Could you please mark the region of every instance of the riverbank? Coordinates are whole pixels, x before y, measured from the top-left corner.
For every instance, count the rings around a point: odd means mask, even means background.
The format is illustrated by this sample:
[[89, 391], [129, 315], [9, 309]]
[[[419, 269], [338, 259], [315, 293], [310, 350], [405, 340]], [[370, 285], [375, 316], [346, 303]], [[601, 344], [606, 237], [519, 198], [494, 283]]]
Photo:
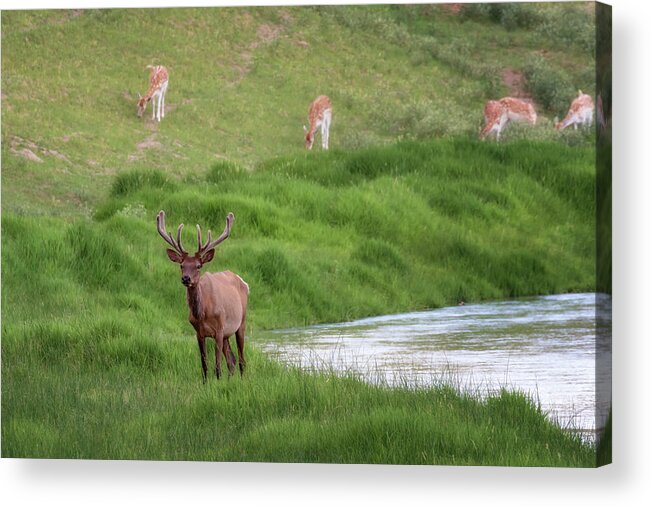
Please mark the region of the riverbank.
[[[503, 389], [520, 391], [527, 394], [555, 422], [566, 430], [579, 433], [586, 441], [594, 442], [597, 431], [602, 431], [609, 412], [611, 395], [609, 389], [600, 401], [595, 398], [595, 355], [597, 337], [611, 325], [610, 320], [595, 321], [595, 307], [601, 307], [602, 316], [610, 316], [610, 298], [602, 294], [587, 293], [530, 297], [455, 306], [426, 311], [372, 317], [344, 323], [323, 324], [258, 333], [256, 340], [260, 347], [274, 359], [310, 371], [323, 369], [356, 374], [367, 382], [400, 387], [421, 387], [449, 385], [478, 399], [497, 394]], [[599, 347], [605, 363], [612, 352], [603, 345]], [[604, 391], [611, 385], [610, 376], [599, 379]]]

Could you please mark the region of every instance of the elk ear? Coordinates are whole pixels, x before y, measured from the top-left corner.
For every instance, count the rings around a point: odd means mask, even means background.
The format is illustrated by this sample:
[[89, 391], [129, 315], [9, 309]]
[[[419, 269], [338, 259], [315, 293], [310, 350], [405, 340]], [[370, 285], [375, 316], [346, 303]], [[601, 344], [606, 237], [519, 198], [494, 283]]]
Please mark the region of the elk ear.
[[168, 256], [171, 261], [177, 263], [181, 264], [182, 262], [182, 258], [179, 254], [179, 253], [172, 249], [167, 249], [166, 251]]
[[209, 262], [213, 259], [215, 252], [214, 248], [204, 253], [201, 259], [202, 264], [205, 264]]

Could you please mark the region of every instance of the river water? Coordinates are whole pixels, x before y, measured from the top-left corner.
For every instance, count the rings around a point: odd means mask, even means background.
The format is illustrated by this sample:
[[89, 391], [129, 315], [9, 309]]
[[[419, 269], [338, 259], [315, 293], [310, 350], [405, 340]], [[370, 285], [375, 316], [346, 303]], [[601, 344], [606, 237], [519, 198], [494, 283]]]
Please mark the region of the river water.
[[[261, 348], [280, 361], [307, 369], [333, 369], [340, 372], [352, 372], [368, 381], [411, 386], [448, 383], [482, 397], [504, 388], [520, 390], [528, 394], [561, 426], [588, 434], [602, 425], [609, 408], [611, 379], [609, 367], [595, 376], [596, 353], [599, 349], [600, 364], [610, 365], [611, 348], [609, 329], [611, 324], [610, 297], [590, 293], [545, 296], [451, 307], [428, 311], [373, 317], [350, 322], [271, 331], [257, 334], [256, 340]], [[598, 389], [600, 404], [596, 403]]]

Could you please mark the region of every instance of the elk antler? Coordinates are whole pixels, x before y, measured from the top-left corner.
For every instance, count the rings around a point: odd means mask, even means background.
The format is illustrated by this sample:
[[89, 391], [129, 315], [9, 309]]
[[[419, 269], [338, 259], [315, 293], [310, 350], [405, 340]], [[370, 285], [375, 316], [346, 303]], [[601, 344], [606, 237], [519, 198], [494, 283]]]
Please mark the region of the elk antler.
[[165, 214], [162, 209], [157, 216], [157, 228], [159, 233], [164, 240], [173, 247], [174, 250], [181, 255], [187, 255], [188, 253], [183, 249], [181, 241], [181, 234], [184, 224], [180, 224], [177, 230], [177, 238], [175, 242], [174, 238], [166, 231], [165, 218]]
[[208, 251], [213, 249], [229, 237], [234, 219], [234, 216], [232, 212], [229, 212], [226, 218], [226, 224], [225, 228], [223, 232], [217, 239], [213, 241], [211, 235], [210, 229], [208, 233], [208, 238], [205, 244], [202, 245], [202, 238], [200, 226], [197, 224], [196, 226], [197, 230], [198, 250], [197, 254], [201, 256]]

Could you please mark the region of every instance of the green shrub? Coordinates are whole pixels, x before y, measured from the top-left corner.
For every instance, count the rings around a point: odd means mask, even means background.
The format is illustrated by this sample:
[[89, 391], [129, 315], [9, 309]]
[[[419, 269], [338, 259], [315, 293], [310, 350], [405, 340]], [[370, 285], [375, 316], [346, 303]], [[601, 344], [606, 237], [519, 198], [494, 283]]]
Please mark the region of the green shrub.
[[582, 5], [576, 5], [564, 4], [562, 9], [548, 9], [534, 29], [539, 34], [545, 37], [551, 45], [561, 48], [576, 47], [590, 54], [594, 54], [596, 42], [595, 14], [593, 10], [588, 10]]
[[392, 108], [378, 108], [371, 113], [374, 123], [382, 127], [385, 132], [399, 139], [418, 140], [439, 137], [458, 135], [466, 132], [465, 120], [459, 112], [455, 110], [456, 115], [447, 111], [439, 104], [427, 99], [414, 100], [408, 99]]
[[510, 3], [506, 4], [491, 4], [499, 13], [499, 21], [504, 27], [510, 30], [517, 28], [529, 28], [535, 25], [541, 21], [541, 17], [537, 11], [535, 5], [524, 3]]
[[235, 179], [247, 174], [247, 170], [235, 163], [230, 161], [219, 161], [212, 166], [206, 177], [207, 181], [218, 184]]
[[508, 30], [512, 30], [518, 28], [529, 28], [541, 22], [542, 17], [534, 5], [526, 3], [475, 3], [473, 4], [465, 4], [461, 12], [463, 17], [472, 19], [485, 20], [500, 24]]
[[577, 92], [566, 73], [549, 65], [545, 58], [540, 55], [535, 55], [530, 58], [525, 67], [524, 72], [529, 92], [533, 95], [534, 99], [547, 110], [558, 115], [564, 115]]
[[111, 188], [111, 196], [124, 196], [136, 192], [145, 187], [157, 188], [171, 190], [176, 189], [176, 184], [162, 171], [152, 169], [150, 170], [133, 170], [120, 173], [115, 179]]

